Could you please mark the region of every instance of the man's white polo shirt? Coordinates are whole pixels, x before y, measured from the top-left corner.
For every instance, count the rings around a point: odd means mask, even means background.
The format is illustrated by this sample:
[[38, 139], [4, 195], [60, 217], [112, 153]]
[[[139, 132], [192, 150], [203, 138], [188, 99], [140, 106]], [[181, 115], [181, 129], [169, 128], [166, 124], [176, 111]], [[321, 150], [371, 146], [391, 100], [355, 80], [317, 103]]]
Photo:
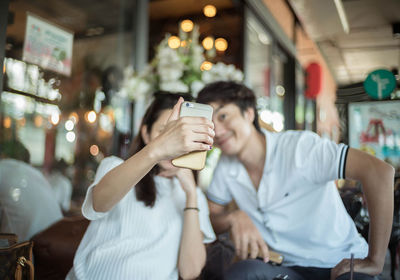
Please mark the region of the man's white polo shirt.
[[266, 157], [263, 174], [257, 192], [254, 187], [248, 174], [243, 165], [234, 157], [222, 156], [214, 172], [213, 178], [207, 193], [208, 198], [215, 203], [224, 205], [234, 199], [239, 208], [247, 213], [254, 223], [271, 249], [280, 252], [284, 257], [284, 264], [291, 266], [333, 267], [344, 258], [349, 258], [352, 252], [356, 258], [363, 258], [367, 256], [368, 246], [366, 242], [358, 233], [353, 221], [347, 213], [333, 180], [345, 177], [345, 165], [348, 147], [343, 144], [337, 144], [327, 139], [322, 139], [316, 133], [301, 131], [289, 131], [281, 133], [272, 133], [263, 131], [266, 136]]

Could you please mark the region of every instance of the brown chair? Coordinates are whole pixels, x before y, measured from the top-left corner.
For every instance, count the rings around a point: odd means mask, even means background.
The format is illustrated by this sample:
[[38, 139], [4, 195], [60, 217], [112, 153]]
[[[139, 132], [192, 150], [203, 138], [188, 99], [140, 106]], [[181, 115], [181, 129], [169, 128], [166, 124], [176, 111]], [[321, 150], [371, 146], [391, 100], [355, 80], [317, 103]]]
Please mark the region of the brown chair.
[[10, 279], [27, 279], [34, 280], [34, 266], [32, 260], [32, 255], [33, 241], [26, 241], [18, 243], [18, 237], [16, 234], [4, 233], [0, 233], [0, 278], [4, 280]]
[[64, 279], [73, 265], [73, 258], [81, 240], [89, 224], [90, 221], [81, 216], [64, 218], [55, 223], [48, 228], [32, 237], [33, 242], [34, 240], [33, 252], [35, 268], [35, 279], [41, 280], [50, 279], [55, 280], [60, 279]]

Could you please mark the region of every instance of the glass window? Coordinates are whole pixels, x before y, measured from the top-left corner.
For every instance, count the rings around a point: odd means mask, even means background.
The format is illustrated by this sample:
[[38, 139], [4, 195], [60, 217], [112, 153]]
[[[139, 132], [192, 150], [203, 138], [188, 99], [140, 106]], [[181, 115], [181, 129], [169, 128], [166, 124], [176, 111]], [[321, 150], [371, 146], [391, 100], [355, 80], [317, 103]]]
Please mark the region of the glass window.
[[270, 109], [273, 113], [273, 125], [274, 129], [278, 131], [282, 131], [285, 127], [284, 125], [285, 123], [284, 104], [286, 96], [287, 96], [286, 91], [285, 68], [287, 61], [287, 56], [279, 49], [275, 46], [274, 52], [272, 56], [272, 72], [273, 70], [272, 88], [270, 102]]
[[[119, 91], [123, 77], [123, 71], [132, 61], [133, 31], [133, 1], [102, 1], [98, 2], [77, 0], [65, 1], [58, 0], [48, 1], [10, 0], [9, 12], [13, 21], [7, 26], [6, 57], [4, 65], [4, 89], [1, 95], [1, 142], [22, 143], [30, 153], [30, 163], [47, 174], [60, 171], [73, 185], [73, 198], [79, 205], [101, 159], [113, 153], [117, 153], [122, 141], [128, 146], [130, 135], [132, 105], [127, 99], [120, 96]], [[10, 157], [16, 156], [11, 148], [4, 152]]]
[[254, 17], [249, 17], [246, 21], [246, 36], [247, 34], [246, 42], [247, 46], [246, 53], [246, 81], [258, 97], [269, 99], [271, 95], [271, 71], [270, 67], [271, 63], [271, 39], [269, 35]]
[[253, 89], [257, 97], [258, 106], [261, 126], [268, 129], [279, 131], [284, 130], [284, 97], [285, 93], [284, 82], [284, 72], [286, 60], [286, 56], [282, 53], [275, 50], [275, 45], [272, 37], [254, 15], [250, 11], [246, 11], [246, 25], [245, 72], [247, 84]]

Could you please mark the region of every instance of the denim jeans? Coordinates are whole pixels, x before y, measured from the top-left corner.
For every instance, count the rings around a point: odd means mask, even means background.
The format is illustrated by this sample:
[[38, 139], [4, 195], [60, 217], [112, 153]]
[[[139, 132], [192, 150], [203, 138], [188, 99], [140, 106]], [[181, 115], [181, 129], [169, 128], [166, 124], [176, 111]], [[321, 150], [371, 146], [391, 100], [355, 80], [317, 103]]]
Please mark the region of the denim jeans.
[[[276, 278], [279, 274], [283, 276], [287, 275], [289, 280], [330, 280], [330, 268], [301, 267], [297, 266], [291, 267], [273, 265], [256, 259], [257, 260], [246, 260], [235, 263], [225, 272], [224, 279], [227, 280], [267, 280], [280, 279]], [[361, 273], [353, 273], [353, 280], [378, 280], [380, 278]], [[337, 277], [336, 280], [350, 280], [350, 272]]]

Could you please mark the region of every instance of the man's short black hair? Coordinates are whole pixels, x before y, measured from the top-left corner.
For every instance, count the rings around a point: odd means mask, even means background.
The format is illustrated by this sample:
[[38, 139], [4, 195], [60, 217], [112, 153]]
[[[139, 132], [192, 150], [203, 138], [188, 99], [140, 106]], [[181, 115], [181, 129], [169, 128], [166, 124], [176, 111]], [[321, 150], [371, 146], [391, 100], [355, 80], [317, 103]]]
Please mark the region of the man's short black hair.
[[219, 103], [223, 105], [231, 103], [237, 105], [240, 109], [243, 114], [248, 108], [253, 108], [255, 116], [253, 124], [258, 131], [261, 131], [260, 126], [258, 120], [258, 115], [256, 105], [256, 98], [254, 92], [250, 89], [242, 84], [231, 81], [218, 81], [207, 85], [200, 91], [197, 98], [197, 102], [207, 104], [214, 102]]

